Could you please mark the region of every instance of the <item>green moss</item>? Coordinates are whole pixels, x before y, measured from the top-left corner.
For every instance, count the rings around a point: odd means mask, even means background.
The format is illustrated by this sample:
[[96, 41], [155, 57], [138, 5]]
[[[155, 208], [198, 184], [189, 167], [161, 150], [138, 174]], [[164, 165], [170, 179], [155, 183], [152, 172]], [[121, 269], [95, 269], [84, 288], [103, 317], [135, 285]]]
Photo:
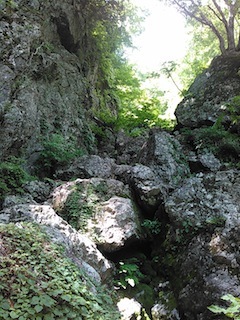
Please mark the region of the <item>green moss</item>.
[[106, 288], [100, 287], [95, 287], [96, 292], [94, 292], [92, 283], [71, 261], [65, 258], [60, 248], [51, 244], [38, 225], [28, 224], [22, 223], [17, 226], [13, 224], [5, 225], [0, 225], [0, 240], [1, 244], [0, 277], [5, 280], [0, 283], [0, 319], [17, 319], [21, 320], [34, 319], [42, 320], [55, 319], [80, 319], [112, 320], [119, 319], [119, 316], [115, 309], [113, 300]]

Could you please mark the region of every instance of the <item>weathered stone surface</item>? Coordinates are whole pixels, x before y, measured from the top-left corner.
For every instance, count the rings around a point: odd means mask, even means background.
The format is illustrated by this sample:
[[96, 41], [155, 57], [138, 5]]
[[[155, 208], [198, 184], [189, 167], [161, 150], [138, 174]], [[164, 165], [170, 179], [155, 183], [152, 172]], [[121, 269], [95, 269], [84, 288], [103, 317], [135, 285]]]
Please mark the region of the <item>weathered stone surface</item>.
[[161, 202], [165, 194], [166, 190], [165, 190], [161, 180], [157, 177], [153, 170], [146, 166], [142, 165], [135, 165], [132, 169], [132, 176], [131, 180], [136, 196], [139, 205], [149, 213], [154, 213]]
[[[199, 174], [195, 177], [187, 179], [179, 189], [175, 190], [166, 202], [166, 209], [175, 235], [175, 239], [172, 243], [178, 243], [178, 248], [177, 252], [173, 253], [174, 259], [174, 273], [172, 283], [176, 283], [175, 288], [178, 293], [177, 299], [186, 319], [215, 319], [215, 316], [208, 311], [206, 307], [214, 303], [219, 303], [221, 296], [227, 293], [238, 295], [240, 288], [240, 282], [238, 276], [240, 270], [239, 251], [240, 239], [239, 235], [240, 215], [240, 176], [239, 171], [230, 170], [215, 173]], [[220, 315], [218, 319], [223, 319]]]
[[179, 320], [181, 319], [179, 314], [176, 308], [176, 303], [173, 291], [172, 290], [169, 281], [164, 281], [166, 282], [160, 282], [158, 285], [159, 294], [159, 298], [156, 304], [151, 308], [151, 312], [152, 318], [154, 320]]
[[130, 165], [135, 163], [138, 162], [144, 147], [145, 146], [148, 139], [148, 134], [145, 134], [141, 136], [137, 137], [132, 137], [128, 136], [122, 131], [120, 131], [117, 136], [116, 141], [117, 159], [117, 163], [120, 164]]
[[121, 319], [124, 320], [130, 320], [135, 318], [138, 316], [140, 316], [142, 308], [141, 304], [136, 301], [135, 299], [130, 299], [125, 297], [120, 300], [117, 305], [119, 310], [121, 314]]
[[8, 223], [12, 222], [16, 223], [20, 221], [32, 221], [44, 226], [46, 226], [46, 230], [54, 242], [61, 244], [64, 246], [69, 256], [74, 259], [74, 262], [81, 266], [89, 276], [97, 282], [106, 281], [113, 270], [113, 265], [105, 258], [103, 256], [92, 241], [84, 235], [75, 230], [65, 221], [55, 213], [51, 206], [47, 205], [25, 204], [7, 207], [0, 212], [0, 223]]
[[[54, 209], [71, 224], [76, 228], [79, 228], [86, 233], [98, 244], [102, 251], [109, 252], [118, 250], [129, 242], [136, 240], [140, 237], [140, 220], [139, 213], [135, 207], [130, 195], [129, 189], [121, 182], [113, 179], [108, 179], [93, 178], [89, 179], [79, 179], [62, 185], [55, 189], [52, 195], [52, 204]], [[72, 201], [71, 195], [74, 196], [74, 204]], [[71, 208], [75, 209], [72, 212]]]
[[55, 189], [52, 195], [52, 204], [54, 209], [71, 224], [76, 228], [81, 230], [86, 233], [98, 244], [102, 251], [109, 252], [115, 251], [120, 249], [126, 244], [139, 239], [140, 235], [139, 226], [140, 228], [140, 218], [139, 213], [134, 204], [131, 198], [129, 189], [122, 182], [112, 179], [90, 178], [92, 179], [79, 179], [62, 185]]
[[205, 151], [207, 152], [202, 152], [197, 154], [193, 152], [190, 152], [188, 155], [188, 159], [190, 168], [192, 172], [202, 172], [211, 171], [215, 172], [219, 170], [222, 166], [221, 162], [210, 152]]
[[[0, 85], [1, 90], [0, 107], [0, 146], [1, 150], [0, 159], [13, 155], [25, 154], [28, 159], [28, 165], [31, 167], [42, 149], [42, 141], [50, 134], [57, 131], [63, 135], [66, 139], [74, 137], [82, 148], [89, 150], [94, 146], [93, 136], [85, 118], [86, 97], [87, 93], [86, 84], [86, 79], [81, 71], [82, 67], [80, 60], [73, 48], [76, 43], [81, 43], [83, 36], [81, 29], [81, 14], [76, 12], [72, 3], [66, 0], [59, 2], [46, 1], [40, 5], [35, 1], [20, 0], [17, 4], [17, 8], [9, 12], [5, 6], [1, 12], [0, 33], [1, 46], [0, 51], [1, 62], [0, 67], [0, 74], [1, 78]], [[65, 37], [67, 43], [63, 41], [63, 33]]]
[[23, 186], [24, 191], [32, 196], [32, 197], [36, 202], [41, 203], [42, 203], [48, 199], [53, 188], [53, 185], [50, 183], [45, 182], [35, 180], [37, 181], [31, 181], [27, 183]]
[[183, 152], [180, 144], [176, 138], [166, 132], [156, 130], [152, 130], [148, 141], [141, 155], [140, 162], [141, 163], [149, 167], [153, 172], [155, 176], [155, 180], [161, 184], [162, 192], [162, 198], [164, 200], [170, 189], [174, 189], [180, 181], [188, 176], [190, 172], [187, 161]]
[[186, 97], [178, 106], [175, 113], [179, 125], [186, 127], [199, 127], [202, 125], [210, 125], [215, 123], [220, 115], [224, 113], [226, 102], [230, 100], [233, 97], [239, 95], [240, 87], [240, 79], [239, 74], [240, 60], [239, 53], [235, 53], [232, 55], [228, 55], [215, 58], [210, 67], [199, 76], [196, 79], [190, 88]]
[[199, 228], [203, 227], [208, 229], [215, 224], [224, 224], [225, 219], [228, 226], [235, 225], [240, 220], [239, 213], [239, 197], [240, 177], [238, 171], [228, 170], [230, 171], [222, 171], [215, 174], [211, 173], [207, 174], [197, 174], [196, 177], [188, 178], [181, 187], [176, 190], [168, 199], [165, 204], [165, 207], [171, 221], [176, 227], [180, 227], [184, 224], [188, 224], [190, 228], [195, 227]]
[[79, 209], [81, 209], [81, 204], [84, 204], [84, 201], [88, 202], [88, 200], [93, 204], [95, 204], [109, 200], [112, 196], [130, 197], [130, 192], [127, 186], [126, 186], [120, 181], [112, 179], [90, 178], [92, 179], [78, 179], [63, 184], [56, 188], [52, 193], [51, 198], [51, 202], [54, 209], [58, 212], [62, 212], [67, 202], [69, 195], [74, 192], [78, 192], [80, 201], [79, 205]]
[[86, 179], [94, 177], [103, 178], [107, 179], [112, 177], [113, 173], [112, 174], [114, 164], [114, 160], [109, 158], [102, 158], [96, 155], [91, 155], [89, 156], [83, 156], [74, 160], [72, 164], [70, 165], [65, 169], [58, 170], [56, 173], [56, 177], [61, 179], [64, 180], [69, 180], [73, 178], [73, 177], [78, 178]]
[[93, 228], [93, 236], [97, 236], [95, 241], [101, 250], [105, 252], [111, 252], [119, 250], [124, 246], [141, 238], [140, 224], [139, 213], [134, 206], [133, 202], [130, 199], [117, 197], [112, 197], [112, 198], [98, 206], [94, 219], [95, 221]]

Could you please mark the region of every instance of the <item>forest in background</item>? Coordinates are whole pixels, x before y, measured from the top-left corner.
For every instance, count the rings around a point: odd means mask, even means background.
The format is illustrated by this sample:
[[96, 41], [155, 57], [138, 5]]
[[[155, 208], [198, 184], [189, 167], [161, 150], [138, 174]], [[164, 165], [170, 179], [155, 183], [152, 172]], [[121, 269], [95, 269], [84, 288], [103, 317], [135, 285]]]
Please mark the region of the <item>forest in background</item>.
[[[182, 61], [166, 61], [159, 70], [154, 70], [150, 73], [142, 74], [135, 65], [130, 64], [125, 55], [125, 49], [132, 46], [132, 38], [142, 31], [142, 23], [148, 12], [143, 12], [129, 1], [109, 1], [106, 5], [103, 0], [103, 12], [106, 11], [95, 24], [91, 30], [93, 38], [97, 45], [98, 51], [93, 53], [98, 59], [98, 68], [102, 77], [99, 87], [100, 105], [97, 105], [94, 111], [94, 116], [106, 125], [118, 130], [122, 129], [131, 135], [140, 135], [146, 128], [159, 127], [173, 129], [174, 121], [163, 116], [168, 108], [168, 103], [165, 92], [155, 85], [146, 87], [145, 83], [160, 77], [168, 78], [172, 85], [176, 87], [181, 98], [185, 96], [194, 79], [206, 69], [217, 55], [229, 53], [227, 47], [225, 52], [221, 51], [221, 41], [228, 42], [228, 34], [230, 17], [233, 9], [229, 6], [227, 1], [222, 1], [221, 6], [215, 6], [215, 1], [202, 2], [198, 1], [185, 1], [185, 7], [188, 11], [181, 9], [182, 1], [166, 1], [167, 5], [174, 6], [186, 16], [186, 28], [190, 36], [189, 46], [186, 54]], [[230, 50], [238, 50], [236, 46]], [[233, 19], [237, 19], [236, 12]], [[236, 34], [238, 28], [234, 26]], [[89, 5], [89, 9], [94, 8]], [[115, 28], [113, 23], [115, 18]]]

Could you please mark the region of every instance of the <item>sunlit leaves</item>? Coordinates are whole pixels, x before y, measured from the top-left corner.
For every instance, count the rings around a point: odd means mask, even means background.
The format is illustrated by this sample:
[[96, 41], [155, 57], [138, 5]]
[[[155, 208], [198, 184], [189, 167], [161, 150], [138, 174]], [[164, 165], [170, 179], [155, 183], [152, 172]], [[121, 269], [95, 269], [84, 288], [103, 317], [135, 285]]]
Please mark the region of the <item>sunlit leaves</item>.
[[[112, 320], [111, 314], [114, 315], [114, 319], [118, 319], [118, 315], [115, 311], [111, 297], [108, 304], [106, 302], [100, 288], [94, 287], [98, 296], [98, 302], [91, 291], [92, 285], [88, 278], [85, 277], [76, 266], [63, 256], [60, 250], [55, 246], [51, 245], [45, 235], [40, 228], [34, 225], [21, 223], [18, 227], [12, 224], [6, 225], [0, 225], [0, 232], [1, 246], [4, 250], [0, 252], [1, 258], [0, 262], [1, 278], [5, 280], [1, 282], [0, 289], [0, 319], [16, 319], [26, 320], [33, 319], [37, 320], [74, 319], [91, 319]], [[34, 265], [38, 265], [37, 270]], [[5, 252], [8, 254], [1, 254]]]

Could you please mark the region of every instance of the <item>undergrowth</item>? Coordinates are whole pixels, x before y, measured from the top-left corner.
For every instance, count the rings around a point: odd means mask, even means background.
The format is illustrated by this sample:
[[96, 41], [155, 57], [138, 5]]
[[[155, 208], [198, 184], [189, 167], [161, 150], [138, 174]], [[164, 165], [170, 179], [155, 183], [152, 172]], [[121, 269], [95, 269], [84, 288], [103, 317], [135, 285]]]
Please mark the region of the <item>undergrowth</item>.
[[0, 164], [0, 206], [7, 194], [20, 194], [23, 192], [22, 185], [29, 180], [33, 179], [33, 177], [29, 176], [22, 166], [22, 160], [14, 157], [12, 157], [7, 160], [1, 163]]
[[228, 162], [234, 162], [238, 161], [240, 152], [240, 145], [239, 136], [236, 134], [228, 131], [221, 125], [216, 124], [212, 126], [200, 128], [192, 130], [188, 129], [183, 129], [181, 132], [184, 138], [185, 142], [193, 146], [195, 150], [207, 150], [212, 152], [217, 156], [222, 159]]
[[0, 225], [0, 275], [3, 280], [0, 284], [0, 318], [9, 320], [11, 319], [26, 320], [32, 319], [39, 320], [53, 320], [58, 319], [66, 320], [70, 319], [85, 320], [91, 319], [102, 320], [111, 320], [120, 319], [116, 311], [111, 297], [106, 288], [104, 288], [105, 293], [103, 293], [103, 287], [94, 286], [86, 276], [68, 259], [64, 256], [62, 251], [55, 245], [50, 244], [46, 236], [38, 226], [28, 223], [22, 223], [17, 225], [12, 224], [6, 225]]

